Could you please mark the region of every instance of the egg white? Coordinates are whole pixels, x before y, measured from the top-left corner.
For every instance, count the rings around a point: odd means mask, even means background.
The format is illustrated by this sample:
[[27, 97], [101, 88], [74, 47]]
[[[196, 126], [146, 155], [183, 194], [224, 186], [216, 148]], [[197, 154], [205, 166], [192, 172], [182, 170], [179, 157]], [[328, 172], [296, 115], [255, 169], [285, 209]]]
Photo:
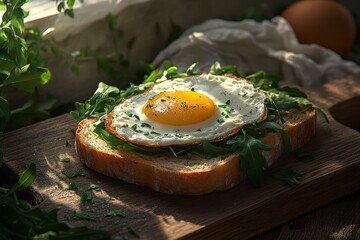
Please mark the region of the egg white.
[[[163, 81], [154, 85], [153, 87], [142, 93], [126, 99], [120, 104], [113, 109], [112, 118], [112, 125], [116, 130], [117, 135], [129, 142], [141, 145], [150, 146], [162, 146], [191, 145], [206, 141], [212, 141], [222, 139], [237, 132], [244, 125], [258, 121], [263, 118], [266, 113], [265, 104], [264, 104], [266, 97], [264, 93], [258, 90], [250, 83], [245, 80], [239, 80], [228, 77], [208, 74], [206, 75], [192, 76]], [[176, 91], [178, 90], [195, 91], [203, 94], [212, 99], [217, 107], [217, 110], [213, 117], [202, 122], [196, 124], [184, 126], [174, 126], [159, 123], [151, 120], [142, 112], [142, 108], [147, 101], [159, 93]]]

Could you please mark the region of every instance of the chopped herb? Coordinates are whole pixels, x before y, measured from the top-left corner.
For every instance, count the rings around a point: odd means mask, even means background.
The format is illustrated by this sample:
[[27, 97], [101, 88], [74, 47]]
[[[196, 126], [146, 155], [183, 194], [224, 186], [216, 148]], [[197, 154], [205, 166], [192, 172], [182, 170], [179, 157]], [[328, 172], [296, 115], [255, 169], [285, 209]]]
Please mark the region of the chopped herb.
[[90, 190], [97, 191], [101, 191], [101, 190], [100, 186], [95, 184], [91, 184], [88, 188], [87, 190], [90, 191]]
[[81, 170], [77, 169], [77, 170], [66, 174], [67, 177], [70, 178], [74, 178], [78, 176], [86, 176]]
[[228, 113], [234, 112], [234, 109], [232, 108], [227, 108], [224, 110]]
[[227, 100], [226, 103], [226, 105], [230, 105], [231, 101], [229, 100]]
[[152, 126], [151, 125], [146, 123], [142, 123], [141, 126], [141, 127], [152, 128]]
[[222, 105], [218, 105], [218, 107], [223, 108], [227, 108], [228, 106], [224, 104], [220, 104]]
[[126, 115], [130, 117], [133, 117], [134, 114], [130, 112], [125, 112]]
[[83, 220], [96, 222], [96, 219], [90, 216], [91, 215], [83, 214], [77, 214], [76, 211], [73, 211], [70, 215], [66, 217], [66, 220]]
[[76, 183], [72, 182], [71, 181], [66, 189], [67, 190], [75, 190], [79, 187], [78, 186]]
[[183, 134], [178, 132], [174, 135], [179, 138], [183, 138], [186, 136]]
[[128, 126], [128, 124], [125, 124], [120, 127], [124, 128], [127, 128]]
[[63, 157], [65, 158], [61, 158], [60, 161], [63, 162], [70, 162], [70, 158], [68, 157]]
[[72, 146], [67, 139], [64, 144], [65, 147], [71, 147]]
[[305, 173], [298, 171], [297, 171], [290, 169], [283, 169], [283, 171], [277, 174], [274, 174], [273, 177], [278, 180], [282, 182], [290, 187], [292, 187], [298, 185], [303, 177], [305, 176]]
[[126, 214], [124, 210], [118, 209], [117, 210], [113, 210], [106, 213], [105, 216], [108, 217], [114, 217], [118, 216], [124, 218], [126, 217]]
[[130, 112], [125, 112], [126, 115], [130, 117], [137, 118], [135, 119], [140, 120], [139, 116], [137, 116], [137, 115]]
[[82, 203], [85, 202], [91, 201], [93, 199], [92, 195], [89, 194], [85, 192], [83, 192], [80, 197], [80, 199]]
[[166, 99], [160, 99], [161, 102], [166, 102]]
[[186, 102], [184, 101], [185, 102], [181, 102], [181, 108], [186, 108], [184, 109], [188, 108], [188, 106]]
[[135, 125], [131, 126], [131, 128], [134, 132], [141, 133], [142, 131], [138, 129], [138, 125], [137, 124], [133, 124]]
[[147, 103], [146, 108], [152, 108], [153, 106], [153, 104], [148, 104]]
[[150, 134], [157, 135], [162, 135], [160, 133], [153, 131], [151, 131]]
[[202, 130], [200, 128], [195, 131], [201, 132]]
[[157, 210], [158, 206], [156, 205], [155, 205], [151, 207], [151, 211], [154, 212]]
[[195, 88], [193, 86], [191, 89], [191, 92], [195, 92]]
[[246, 93], [243, 93], [242, 97], [245, 97], [248, 93], [249, 92], [244, 92]]
[[217, 119], [217, 122], [221, 124], [225, 122], [225, 120], [223, 119]]

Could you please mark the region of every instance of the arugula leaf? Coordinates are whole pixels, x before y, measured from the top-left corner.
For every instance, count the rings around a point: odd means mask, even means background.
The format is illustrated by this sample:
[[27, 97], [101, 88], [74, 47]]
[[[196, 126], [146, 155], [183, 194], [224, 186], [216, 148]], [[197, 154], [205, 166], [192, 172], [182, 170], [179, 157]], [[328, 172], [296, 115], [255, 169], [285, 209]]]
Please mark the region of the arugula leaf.
[[120, 94], [120, 90], [116, 87], [110, 86], [104, 83], [100, 82], [97, 89], [94, 94], [90, 99], [85, 101], [85, 103], [80, 103], [78, 102], [74, 104], [78, 112], [72, 111], [71, 114], [76, 120], [78, 122], [88, 117], [98, 117], [103, 115], [107, 112], [111, 111], [115, 105], [119, 103], [121, 100]]
[[285, 150], [285, 154], [289, 155], [292, 149], [291, 143], [288, 135], [281, 125], [280, 125], [275, 122], [272, 122], [266, 121], [259, 124], [259, 127], [266, 129], [270, 129], [276, 131], [280, 133], [282, 138], [284, 142]]
[[294, 97], [308, 98], [307, 97], [307, 95], [299, 89], [298, 88], [285, 86], [285, 87], [280, 88], [279, 91], [284, 92], [286, 92], [289, 96]]
[[282, 79], [282, 76], [279, 75], [274, 73], [268, 73], [264, 71], [261, 70], [257, 72], [246, 76], [245, 78], [251, 81], [255, 87], [259, 87], [259, 88], [264, 90], [267, 91], [274, 89], [276, 89], [279, 87], [279, 83]]
[[198, 64], [199, 63], [196, 63], [192, 64], [186, 71], [186, 73], [189, 77], [190, 75], [194, 75], [198, 74], [195, 70], [195, 69]]
[[229, 154], [234, 151], [234, 149], [230, 147], [221, 146], [217, 146], [214, 144], [208, 141], [206, 141], [202, 143], [203, 149], [205, 154], [214, 155], [212, 156], [217, 156], [222, 155]]
[[254, 186], [258, 187], [262, 185], [265, 175], [264, 170], [268, 168], [267, 162], [263, 155], [261, 154], [260, 150], [268, 151], [272, 149], [269, 146], [264, 144], [258, 139], [252, 137], [248, 135], [244, 135], [244, 141], [241, 143], [242, 149], [240, 153], [240, 170], [246, 172], [246, 174], [249, 179]]
[[210, 73], [216, 75], [232, 74], [236, 76], [237, 77], [245, 77], [246, 75], [244, 73], [240, 72], [237, 71], [237, 67], [231, 65], [222, 67], [219, 62], [215, 62], [210, 68]]
[[22, 190], [30, 186], [34, 181], [36, 177], [36, 165], [33, 163], [32, 162], [27, 170], [25, 170], [25, 171], [15, 185], [14, 185], [6, 192], [6, 196], [8, 196], [12, 194]]

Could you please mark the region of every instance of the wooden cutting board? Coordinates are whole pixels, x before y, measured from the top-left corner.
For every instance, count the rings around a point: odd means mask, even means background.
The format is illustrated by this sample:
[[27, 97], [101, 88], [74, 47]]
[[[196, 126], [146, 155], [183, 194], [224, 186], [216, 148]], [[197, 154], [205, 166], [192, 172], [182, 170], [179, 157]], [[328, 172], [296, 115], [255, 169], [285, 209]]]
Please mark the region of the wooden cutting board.
[[[247, 180], [229, 191], [217, 192], [201, 196], [172, 196], [156, 192], [146, 188], [130, 184], [98, 174], [81, 164], [74, 149], [74, 136], [72, 132], [76, 125], [69, 115], [65, 115], [7, 133], [3, 142], [5, 162], [15, 173], [22, 173], [33, 161], [37, 166], [37, 178], [33, 188], [43, 197], [39, 206], [45, 209], [60, 207], [60, 219], [63, 220], [74, 211], [81, 214], [88, 214], [97, 221], [69, 220], [68, 223], [75, 226], [86, 226], [109, 231], [115, 237], [137, 238], [132, 229], [143, 239], [245, 239], [260, 233], [360, 189], [360, 133], [336, 121], [329, 113], [330, 124], [325, 123], [322, 119], [318, 119], [318, 129], [316, 137], [297, 152], [304, 154], [313, 154], [315, 161], [305, 163], [290, 157], [282, 158], [269, 169], [264, 186], [254, 189]], [[360, 81], [352, 78], [338, 80], [312, 89], [309, 93], [310, 99], [335, 114], [337, 119], [352, 125], [360, 124]], [[300, 184], [290, 188], [270, 176], [277, 173], [283, 168], [289, 168], [307, 173]], [[123, 210], [127, 217], [104, 217], [107, 212], [119, 209]], [[86, 176], [69, 179], [66, 174], [77, 170], [81, 170]], [[92, 201], [81, 203], [80, 196], [84, 191], [93, 196]], [[75, 192], [65, 189], [71, 181], [77, 183], [79, 187]], [[86, 191], [90, 184], [98, 184], [102, 191]], [[69, 158], [71, 162], [61, 162], [62, 158]]]

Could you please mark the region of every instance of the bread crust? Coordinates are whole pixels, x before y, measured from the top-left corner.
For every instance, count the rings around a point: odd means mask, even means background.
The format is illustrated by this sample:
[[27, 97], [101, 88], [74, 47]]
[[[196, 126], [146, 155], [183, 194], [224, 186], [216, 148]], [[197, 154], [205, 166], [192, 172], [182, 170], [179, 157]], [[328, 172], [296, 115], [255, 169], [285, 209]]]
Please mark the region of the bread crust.
[[[160, 192], [176, 195], [199, 195], [208, 193], [217, 190], [225, 190], [235, 186], [245, 179], [245, 174], [239, 170], [240, 163], [239, 152], [230, 155], [223, 159], [218, 159], [210, 164], [205, 164], [207, 160], [203, 158], [204, 167], [191, 169], [182, 164], [175, 165], [177, 161], [171, 158], [159, 160], [159, 156], [145, 155], [137, 152], [120, 149], [110, 149], [102, 139], [95, 136], [93, 132], [95, 119], [88, 118], [81, 121], [78, 126], [76, 133], [76, 149], [80, 159], [85, 165], [94, 170], [105, 175], [123, 180], [130, 183], [148, 187]], [[296, 118], [289, 118], [284, 126], [285, 130], [288, 134], [294, 150], [299, 148], [305, 144], [315, 135], [316, 125], [316, 113], [314, 109], [308, 109], [296, 114]], [[263, 143], [270, 146], [271, 150], [262, 152], [267, 161], [269, 166], [282, 155], [284, 149], [281, 137], [279, 133], [269, 132], [262, 140]], [[190, 156], [188, 161], [192, 161]]]

